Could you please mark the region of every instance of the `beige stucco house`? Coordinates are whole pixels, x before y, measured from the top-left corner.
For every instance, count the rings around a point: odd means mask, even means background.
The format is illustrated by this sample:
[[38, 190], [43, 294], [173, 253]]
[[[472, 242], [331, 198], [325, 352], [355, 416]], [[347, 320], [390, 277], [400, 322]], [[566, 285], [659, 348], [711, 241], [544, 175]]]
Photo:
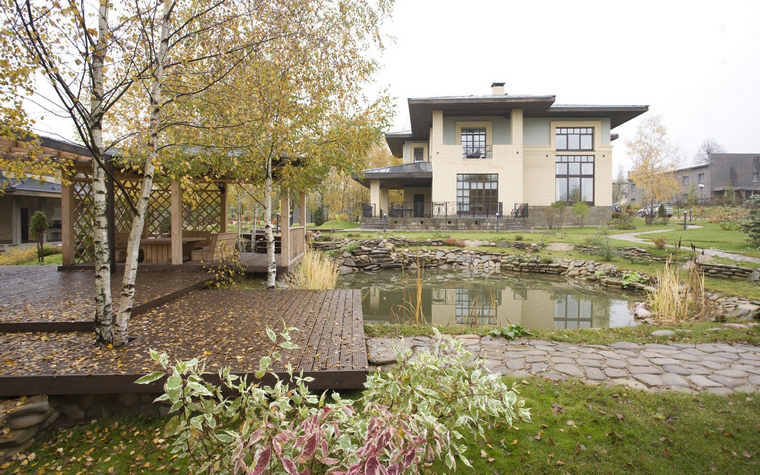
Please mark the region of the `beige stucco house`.
[[[402, 165], [365, 170], [358, 180], [370, 189], [370, 203], [363, 208], [364, 223], [370, 225], [387, 216], [387, 225], [392, 228], [435, 228], [448, 229], [493, 228], [497, 222], [506, 223], [516, 215], [534, 225], [541, 225], [544, 219], [542, 210], [556, 201], [585, 201], [592, 209], [585, 222], [598, 222], [609, 217], [612, 200], [612, 141], [618, 136], [612, 132], [615, 128], [647, 111], [649, 106], [565, 105], [555, 104], [555, 96], [507, 95], [503, 83], [493, 83], [491, 95], [417, 98], [408, 99], [411, 131], [386, 133], [386, 140], [394, 156], [403, 157]], [[388, 202], [388, 190], [403, 190], [403, 202]]]

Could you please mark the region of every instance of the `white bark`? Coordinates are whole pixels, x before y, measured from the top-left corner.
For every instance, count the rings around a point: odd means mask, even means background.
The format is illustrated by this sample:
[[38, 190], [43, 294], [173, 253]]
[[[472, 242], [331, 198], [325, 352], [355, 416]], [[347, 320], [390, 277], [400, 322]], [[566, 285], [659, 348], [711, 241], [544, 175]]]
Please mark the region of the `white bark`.
[[267, 173], [265, 187], [265, 228], [267, 247], [267, 289], [271, 289], [275, 288], [276, 276], [275, 241], [272, 229], [272, 187], [273, 183], [272, 174], [272, 160], [271, 156], [267, 160]]
[[113, 339], [112, 328], [113, 315], [111, 289], [110, 251], [108, 241], [106, 173], [95, 158], [102, 159], [104, 150], [102, 131], [104, 83], [104, 61], [106, 56], [108, 27], [107, 19], [109, 2], [100, 2], [98, 19], [98, 41], [92, 57], [92, 76], [93, 80], [90, 107], [89, 127], [93, 141], [94, 155], [92, 162], [93, 170], [92, 183], [93, 203], [92, 210], [94, 219], [93, 232], [95, 267], [95, 334], [97, 343], [103, 345], [111, 344]]
[[176, 2], [166, 2], [164, 6], [161, 28], [159, 48], [149, 93], [150, 97], [150, 120], [149, 153], [143, 168], [143, 176], [141, 193], [136, 206], [137, 210], [133, 218], [127, 250], [127, 255], [121, 290], [121, 297], [114, 327], [114, 346], [122, 346], [128, 342], [128, 328], [133, 306], [139, 254], [140, 241], [144, 227], [146, 213], [153, 184], [155, 168], [154, 164], [158, 151], [158, 133], [160, 120], [162, 85], [165, 64], [167, 59], [169, 30], [171, 14]]

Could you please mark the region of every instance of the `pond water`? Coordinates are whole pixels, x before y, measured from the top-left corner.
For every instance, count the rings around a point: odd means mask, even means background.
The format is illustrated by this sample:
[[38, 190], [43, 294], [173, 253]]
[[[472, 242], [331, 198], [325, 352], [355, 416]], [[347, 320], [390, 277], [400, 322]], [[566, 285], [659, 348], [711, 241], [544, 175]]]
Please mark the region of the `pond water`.
[[362, 290], [362, 305], [365, 322], [392, 323], [424, 323], [442, 326], [456, 324], [472, 326], [503, 327], [516, 322], [529, 329], [552, 329], [604, 328], [636, 325], [633, 316], [633, 297], [623, 292], [599, 291], [579, 283], [570, 283], [565, 278], [506, 273], [486, 275], [438, 270], [424, 270], [419, 288], [416, 282], [416, 271], [387, 270], [370, 273], [358, 273], [342, 275], [338, 278], [337, 288]]

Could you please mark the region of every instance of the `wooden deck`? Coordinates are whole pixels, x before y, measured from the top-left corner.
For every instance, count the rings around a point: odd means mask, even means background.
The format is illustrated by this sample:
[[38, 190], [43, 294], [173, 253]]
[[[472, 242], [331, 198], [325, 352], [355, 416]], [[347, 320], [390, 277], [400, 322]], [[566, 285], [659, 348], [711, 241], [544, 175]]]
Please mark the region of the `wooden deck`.
[[[291, 364], [295, 370], [316, 379], [310, 386], [315, 390], [361, 388], [366, 378], [367, 362], [359, 291], [344, 290], [326, 291], [275, 290], [263, 291], [198, 290], [176, 297], [173, 301], [151, 308], [131, 318], [129, 335], [136, 339], [124, 348], [107, 349], [94, 346], [92, 332], [75, 331], [3, 333], [0, 327], [0, 356], [4, 363], [0, 368], [0, 396], [12, 396], [42, 394], [88, 394], [134, 392], [160, 392], [160, 384], [137, 386], [133, 381], [142, 375], [160, 368], [149, 358], [149, 350], [165, 351], [172, 361], [196, 357], [206, 360], [207, 373], [216, 373], [220, 368], [229, 366], [235, 374], [248, 375], [251, 380], [261, 358], [277, 348], [266, 336], [266, 326], [279, 331], [285, 325], [298, 328], [291, 335], [299, 349], [281, 351], [284, 361], [274, 368], [284, 378], [287, 364]], [[0, 300], [13, 299], [20, 275], [0, 267]], [[72, 273], [63, 281], [91, 284], [81, 273]], [[61, 291], [44, 298], [48, 303], [61, 296]], [[73, 291], [87, 293], [71, 284]], [[10, 308], [6, 305], [0, 315], [5, 314]], [[39, 294], [44, 288], [33, 285]]]

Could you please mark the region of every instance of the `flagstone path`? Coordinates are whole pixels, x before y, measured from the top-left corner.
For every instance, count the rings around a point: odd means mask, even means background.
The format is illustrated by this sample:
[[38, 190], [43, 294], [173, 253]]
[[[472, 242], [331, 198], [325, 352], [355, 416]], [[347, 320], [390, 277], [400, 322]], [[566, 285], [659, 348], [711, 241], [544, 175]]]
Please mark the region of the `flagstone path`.
[[[760, 391], [760, 347], [749, 345], [705, 344], [641, 344], [622, 342], [605, 345], [583, 345], [524, 339], [512, 341], [488, 336], [458, 335], [468, 351], [487, 360], [486, 366], [492, 371], [514, 377], [540, 376], [553, 380], [577, 378], [589, 384], [622, 385], [630, 388], [654, 391], [672, 390], [686, 392], [708, 391], [716, 394], [749, 393]], [[400, 338], [367, 338], [369, 364], [376, 367], [392, 364], [397, 360], [392, 346], [401, 344]], [[405, 338], [404, 345], [415, 353], [435, 346], [435, 340], [430, 337]]]

